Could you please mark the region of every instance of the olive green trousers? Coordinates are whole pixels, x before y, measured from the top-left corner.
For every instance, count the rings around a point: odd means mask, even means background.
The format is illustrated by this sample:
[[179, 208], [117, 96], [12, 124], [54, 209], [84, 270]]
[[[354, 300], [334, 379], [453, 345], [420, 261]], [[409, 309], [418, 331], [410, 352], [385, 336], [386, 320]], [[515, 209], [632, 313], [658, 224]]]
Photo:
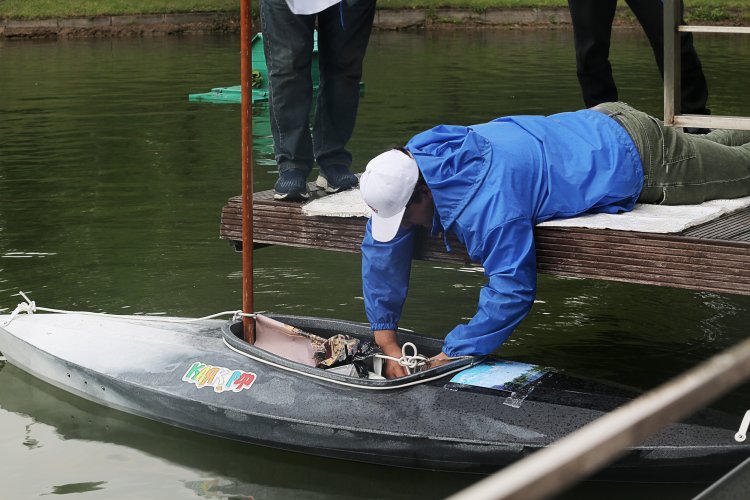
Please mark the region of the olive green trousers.
[[697, 204], [714, 199], [736, 198], [750, 195], [750, 131], [717, 130], [705, 135], [686, 134], [680, 128], [664, 126], [660, 120], [620, 102], [600, 104], [593, 109], [611, 117], [624, 127], [633, 140], [640, 155], [644, 171], [644, 185], [638, 201], [644, 203], [672, 205]]

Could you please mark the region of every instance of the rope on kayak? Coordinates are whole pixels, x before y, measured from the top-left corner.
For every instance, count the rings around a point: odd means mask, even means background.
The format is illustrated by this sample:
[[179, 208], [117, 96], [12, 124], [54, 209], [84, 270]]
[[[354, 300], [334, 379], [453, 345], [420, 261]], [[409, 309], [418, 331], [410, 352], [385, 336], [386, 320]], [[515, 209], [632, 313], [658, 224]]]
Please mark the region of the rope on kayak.
[[742, 420], [738, 431], [735, 435], [735, 440], [738, 442], [744, 442], [747, 436], [747, 432], [750, 425], [750, 410], [747, 410]]
[[[402, 356], [399, 358], [394, 357], [383, 354], [375, 354], [374, 356], [381, 359], [394, 361], [407, 370], [409, 374], [413, 374], [416, 370], [418, 368], [428, 363], [430, 359], [426, 356], [418, 354], [417, 348], [412, 342], [405, 342], [402, 347]], [[407, 354], [407, 348], [411, 348], [413, 351], [412, 355]]]
[[[410, 342], [406, 342], [402, 347], [402, 356], [399, 358], [388, 356], [384, 354], [375, 354], [374, 357], [386, 360], [394, 361], [407, 370], [408, 374], [412, 374], [425, 365], [429, 365], [432, 359], [424, 355], [418, 354], [416, 345]], [[453, 356], [455, 357], [446, 358], [452, 361], [463, 359], [473, 358], [473, 356]], [[407, 346], [413, 350], [413, 354], [407, 354]]]
[[233, 321], [242, 317], [257, 317], [258, 313], [245, 313], [239, 310], [231, 311], [226, 311], [198, 318], [173, 318], [160, 316], [120, 315], [83, 311], [73, 311], [49, 308], [38, 306], [23, 292], [19, 290], [19, 294], [24, 298], [25, 302], [19, 303], [6, 321], [0, 324], [1, 328], [9, 325], [19, 314], [24, 313], [31, 315], [38, 311], [65, 314], [75, 314], [95, 316], [105, 316], [111, 318], [117, 318], [142, 321], [154, 321], [178, 323], [187, 323], [211, 319], [223, 316], [232, 316]]
[[[49, 308], [39, 306], [20, 290], [19, 294], [24, 298], [25, 302], [19, 303], [6, 321], [0, 323], [0, 327], [4, 327], [11, 323], [16, 317], [23, 313], [31, 315], [38, 311], [53, 313], [86, 315], [135, 320], [186, 323], [230, 315], [236, 320], [242, 317], [256, 317], [262, 313], [245, 313], [241, 311], [226, 311], [199, 318], [183, 318], [179, 319], [156, 316], [117, 315], [84, 311], [73, 311]], [[322, 376], [318, 376], [251, 355], [232, 346], [223, 338], [223, 343], [231, 350], [243, 356], [280, 369], [339, 385], [368, 390], [391, 390], [425, 383], [457, 373], [473, 365], [474, 364], [464, 365], [450, 371], [439, 373], [434, 376], [407, 383], [383, 386], [368, 386], [341, 381]], [[418, 354], [415, 344], [405, 343], [402, 349], [403, 358], [394, 358], [383, 355], [375, 355], [387, 359], [391, 359], [410, 370], [429, 362], [429, 358]], [[406, 355], [406, 347], [410, 345], [414, 352], [412, 355]], [[468, 358], [472, 356], [463, 356], [453, 359]], [[0, 354], [0, 361], [4, 361], [5, 357]]]

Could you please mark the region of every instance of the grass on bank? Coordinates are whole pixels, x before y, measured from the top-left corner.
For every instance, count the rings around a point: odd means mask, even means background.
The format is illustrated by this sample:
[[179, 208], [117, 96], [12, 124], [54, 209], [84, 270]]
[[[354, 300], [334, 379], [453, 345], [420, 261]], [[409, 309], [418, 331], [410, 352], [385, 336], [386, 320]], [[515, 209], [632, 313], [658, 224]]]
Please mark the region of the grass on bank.
[[[192, 12], [235, 12], [239, 10], [239, 0], [0, 0], [0, 18], [54, 18], [81, 17], [105, 15], [123, 15]], [[554, 7], [567, 8], [567, 0], [378, 0], [377, 4], [379, 9], [419, 9], [458, 8], [482, 11], [493, 8]], [[750, 12], [750, 0], [684, 0], [689, 19], [699, 19], [711, 21], [720, 21], [732, 16], [730, 11]], [[253, 0], [256, 9], [258, 0]]]
[[233, 0], [0, 0], [0, 18], [53, 18], [84, 17], [104, 15], [126, 15], [189, 12], [239, 11], [239, 0]]

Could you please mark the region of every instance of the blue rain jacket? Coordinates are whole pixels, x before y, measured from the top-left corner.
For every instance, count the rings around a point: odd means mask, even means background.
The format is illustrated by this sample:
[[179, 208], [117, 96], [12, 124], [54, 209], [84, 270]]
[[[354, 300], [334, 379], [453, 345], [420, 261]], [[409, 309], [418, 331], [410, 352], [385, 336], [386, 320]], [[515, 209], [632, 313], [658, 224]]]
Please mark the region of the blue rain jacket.
[[[566, 218], [588, 212], [615, 213], [632, 210], [643, 185], [643, 169], [636, 147], [625, 129], [604, 114], [589, 110], [548, 116], [512, 116], [469, 127], [441, 125], [413, 137], [407, 145], [432, 192], [435, 208], [433, 234], [451, 231], [465, 245], [472, 260], [482, 264], [489, 281], [481, 290], [476, 314], [468, 323], [456, 326], [446, 337], [443, 351], [450, 356], [490, 354], [501, 345], [530, 311], [536, 293], [536, 261], [533, 228], [535, 224], [552, 218]], [[414, 239], [412, 229], [400, 231], [392, 241], [384, 243], [373, 240], [369, 221], [362, 247], [362, 275], [366, 312], [373, 330], [396, 329], [407, 293]]]

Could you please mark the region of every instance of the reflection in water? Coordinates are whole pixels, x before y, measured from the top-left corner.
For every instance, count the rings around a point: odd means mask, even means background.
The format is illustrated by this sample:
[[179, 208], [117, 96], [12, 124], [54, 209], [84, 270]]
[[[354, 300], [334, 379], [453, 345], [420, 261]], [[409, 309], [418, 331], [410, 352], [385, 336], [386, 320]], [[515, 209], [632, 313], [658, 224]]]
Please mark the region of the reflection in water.
[[33, 252], [8, 252], [0, 257], [1, 258], [42, 258], [55, 255], [55, 253]]
[[261, 166], [268, 172], [277, 173], [277, 167], [274, 156], [273, 141], [270, 123], [269, 109], [267, 102], [253, 106], [252, 125], [253, 141], [254, 165]]
[[[79, 310], [200, 316], [237, 307], [241, 302], [240, 258], [218, 235], [219, 212], [228, 197], [239, 194], [240, 139], [238, 106], [188, 103], [186, 95], [199, 89], [237, 84], [239, 40], [233, 36], [188, 36], [176, 38], [1, 42], [0, 88], [0, 310], [9, 311], [19, 300], [11, 295], [23, 289], [41, 306]], [[476, 480], [470, 476], [401, 470], [309, 457], [200, 436], [99, 407], [38, 382], [0, 360], [0, 463], [5, 480], [0, 490], [4, 498], [23, 498], [90, 484], [111, 498], [231, 498], [371, 498], [442, 497]], [[506, 114], [552, 113], [581, 107], [570, 30], [469, 31], [374, 33], [365, 63], [365, 93], [351, 147], [359, 173], [370, 157], [438, 123], [476, 124]], [[541, 276], [533, 312], [499, 352], [507, 358], [558, 368], [577, 375], [612, 380], [645, 389], [656, 385], [746, 337], [750, 298], [595, 281]], [[359, 255], [274, 247], [256, 251], [256, 309], [281, 313], [302, 313], [364, 322]], [[410, 295], [401, 326], [439, 337], [474, 314], [478, 290], [486, 280], [476, 269], [419, 262], [413, 266]], [[697, 42], [711, 90], [710, 106], [715, 114], [750, 115], [745, 86], [750, 68], [735, 63], [750, 58], [750, 38], [701, 36]], [[623, 31], [613, 37], [612, 59], [622, 99], [652, 114], [661, 115], [661, 83], [647, 43], [637, 31]], [[266, 106], [254, 108], [255, 189], [271, 189], [276, 177]], [[628, 498], [645, 493], [641, 487], [583, 485], [568, 498]], [[750, 404], [747, 390], [741, 390], [717, 404], [741, 416]], [[645, 491], [661, 498], [685, 498], [698, 490], [650, 486]]]
[[[441, 474], [422, 471], [408, 471], [414, 482], [408, 485], [391, 483], [404, 471], [376, 466], [364, 466], [348, 462], [310, 457], [206, 436], [156, 423], [97, 405], [60, 391], [9, 366], [0, 373], [0, 432], [30, 425], [33, 438], [41, 444], [32, 453], [13, 445], [12, 437], [0, 434], [3, 452], [0, 456], [0, 465], [8, 478], [17, 473], [19, 480], [1, 487], [8, 498], [29, 498], [34, 492], [47, 491], [60, 484], [60, 477], [77, 478], [64, 484], [85, 482], [86, 477], [107, 478], [103, 483], [110, 498], [121, 498], [120, 493], [131, 483], [134, 488], [127, 498], [188, 498], [186, 488], [206, 498], [232, 498], [236, 495], [258, 498], [350, 498], [354, 495], [361, 498], [391, 498], [438, 497], [472, 482], [475, 476], [457, 475], [448, 481], [440, 480]], [[70, 470], [40, 477], [37, 472], [64, 461], [63, 456], [70, 457]], [[174, 496], [162, 496], [166, 491]]]
[[199, 496], [203, 498], [230, 498], [240, 500], [254, 500], [254, 496], [247, 495], [242, 492], [247, 491], [247, 485], [239, 484], [237, 482], [224, 479], [206, 479], [198, 481], [186, 481], [184, 486], [193, 491]]
[[40, 446], [38, 441], [31, 437], [31, 428], [35, 423], [30, 424], [26, 425], [25, 430], [26, 438], [23, 442], [23, 445], [30, 449], [36, 448]]
[[747, 311], [741, 307], [729, 297], [724, 296], [711, 292], [701, 292], [697, 294], [708, 313], [704, 318], [701, 318], [697, 326], [704, 335], [697, 342], [698, 346], [705, 343], [720, 342], [725, 339], [726, 335], [724, 326], [726, 322], [735, 319], [747, 319]]
[[53, 487], [52, 494], [61, 494], [84, 493], [104, 489], [103, 485], [107, 483], [103, 481], [91, 482], [68, 484]]

